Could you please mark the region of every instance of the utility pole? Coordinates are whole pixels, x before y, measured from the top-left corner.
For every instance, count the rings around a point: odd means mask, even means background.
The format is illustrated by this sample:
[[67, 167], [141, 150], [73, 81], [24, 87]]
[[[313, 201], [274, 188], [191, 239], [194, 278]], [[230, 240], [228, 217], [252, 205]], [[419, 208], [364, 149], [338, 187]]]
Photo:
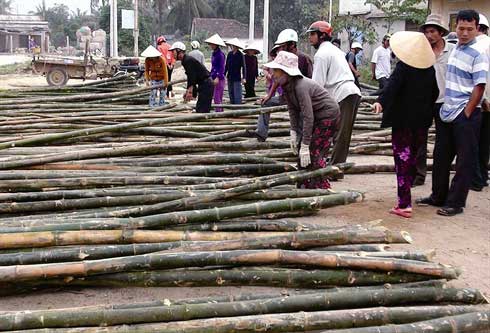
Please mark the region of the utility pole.
[[268, 48], [269, 40], [268, 42], [269, 26], [269, 0], [264, 0], [264, 16], [263, 25], [264, 23], [263, 32], [263, 62], [266, 63], [268, 62], [268, 54], [269, 56]]
[[329, 0], [329, 23], [332, 24], [332, 0]]
[[113, 57], [118, 57], [118, 19], [117, 12], [118, 14], [117, 5], [117, 0], [110, 0], [110, 52], [110, 56]]
[[250, 9], [249, 28], [249, 44], [253, 43], [254, 39], [255, 25], [255, 0], [250, 0]]
[[133, 32], [134, 38], [134, 56], [137, 57], [139, 56], [139, 20], [138, 1], [140, 0], [134, 0], [134, 28]]

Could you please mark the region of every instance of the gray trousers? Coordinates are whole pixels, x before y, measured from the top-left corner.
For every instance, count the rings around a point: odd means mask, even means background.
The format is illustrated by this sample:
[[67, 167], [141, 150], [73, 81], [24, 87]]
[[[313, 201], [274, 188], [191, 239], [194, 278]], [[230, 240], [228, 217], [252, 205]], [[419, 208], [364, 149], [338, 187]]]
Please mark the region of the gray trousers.
[[340, 111], [340, 125], [334, 140], [334, 145], [332, 153], [331, 164], [337, 164], [346, 162], [349, 150], [353, 128], [357, 113], [361, 98], [359, 95], [354, 94], [348, 96], [339, 103]]
[[[258, 137], [259, 135], [262, 139], [266, 140], [268, 136], [269, 128], [270, 117], [270, 113], [265, 113], [267, 114], [260, 114], [258, 118], [256, 133]], [[270, 100], [263, 104], [263, 107], [270, 107], [279, 106], [284, 104], [281, 100], [281, 96], [275, 96], [270, 99]]]

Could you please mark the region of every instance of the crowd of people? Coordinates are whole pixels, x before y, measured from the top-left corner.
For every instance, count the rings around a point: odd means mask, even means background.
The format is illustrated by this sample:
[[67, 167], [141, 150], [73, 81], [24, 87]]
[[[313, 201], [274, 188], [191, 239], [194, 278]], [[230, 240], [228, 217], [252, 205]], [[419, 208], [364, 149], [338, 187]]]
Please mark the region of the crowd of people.
[[[420, 205], [439, 206], [437, 213], [444, 216], [452, 216], [463, 212], [469, 190], [481, 191], [488, 184], [489, 140], [490, 135], [489, 82], [490, 43], [488, 19], [474, 10], [461, 10], [456, 17], [456, 32], [450, 33], [438, 14], [430, 14], [418, 33], [405, 31], [383, 36], [381, 45], [374, 51], [371, 62], [372, 76], [379, 84], [377, 101], [373, 106], [373, 112], [382, 113], [382, 127], [390, 127], [399, 199], [389, 213], [408, 218], [412, 216], [411, 187], [424, 184], [427, 171], [427, 145], [429, 129], [435, 120], [436, 133], [431, 196], [415, 201]], [[313, 170], [345, 162], [348, 156], [352, 132], [361, 98], [358, 63], [358, 57], [363, 48], [359, 41], [354, 41], [347, 55], [334, 43], [332, 26], [327, 21], [316, 21], [307, 30], [309, 42], [316, 50], [313, 60], [298, 49], [298, 33], [291, 29], [285, 29], [278, 36], [269, 54], [270, 62], [264, 65], [263, 71], [267, 84], [267, 95], [259, 100], [264, 107], [287, 105], [290, 118], [290, 146], [298, 161], [299, 168]], [[257, 56], [261, 51], [253, 46], [245, 47], [237, 38], [225, 42], [219, 35], [213, 35], [205, 41], [212, 51], [210, 72], [206, 69], [199, 42], [191, 42], [192, 51], [186, 54], [186, 45], [177, 41], [170, 47], [162, 36], [157, 42], [158, 49], [151, 46], [144, 52], [148, 84], [155, 86], [150, 98], [150, 106], [158, 106], [165, 102], [164, 95], [170, 91], [169, 82], [175, 61], [181, 61], [187, 76], [187, 88], [184, 99], [188, 101], [197, 97], [196, 112], [210, 113], [212, 100], [217, 105], [216, 112], [222, 112], [224, 88], [227, 81], [230, 103], [242, 104], [242, 86], [245, 86], [245, 97], [256, 97], [255, 83], [259, 76]], [[267, 141], [270, 119], [268, 112], [259, 116], [256, 130], [247, 132], [261, 142]], [[299, 185], [303, 188], [330, 188], [330, 178], [307, 180]], [[455, 175], [450, 184], [450, 172], [456, 156]], [[223, 49], [228, 47], [231, 51], [225, 56]]]

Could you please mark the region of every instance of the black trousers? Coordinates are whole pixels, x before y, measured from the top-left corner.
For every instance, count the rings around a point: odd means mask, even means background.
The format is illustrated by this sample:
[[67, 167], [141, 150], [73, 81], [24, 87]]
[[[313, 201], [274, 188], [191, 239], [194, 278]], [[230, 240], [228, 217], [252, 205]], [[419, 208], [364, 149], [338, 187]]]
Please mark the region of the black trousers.
[[256, 97], [255, 86], [255, 80], [249, 81], [251, 80], [247, 80], [245, 84], [244, 83], [245, 89], [245, 98], [254, 97]]
[[481, 128], [480, 133], [479, 147], [479, 151], [477, 159], [476, 167], [472, 183], [472, 185], [479, 186], [487, 186], [489, 178], [489, 169], [488, 167], [490, 155], [490, 112], [482, 112]]
[[[173, 67], [172, 69], [168, 67], [167, 68], [168, 74], [168, 78], [169, 82], [171, 82], [173, 70]], [[170, 95], [170, 91], [171, 93], [173, 89], [172, 85], [168, 85], [167, 90], [167, 97], [171, 96]]]
[[334, 164], [343, 163], [347, 161], [353, 128], [361, 98], [359, 95], [354, 94], [348, 96], [339, 103], [340, 111], [340, 125], [336, 134], [332, 152], [331, 163]]
[[388, 83], [389, 79], [385, 77], [383, 77], [377, 80], [379, 85], [379, 89], [371, 94], [372, 96], [376, 96], [381, 95], [384, 89]]
[[[467, 197], [473, 176], [477, 157], [481, 122], [481, 109], [477, 108], [468, 119], [463, 111], [452, 123], [446, 123], [441, 120], [439, 114], [436, 115], [436, 140], [434, 152], [434, 163], [432, 185], [432, 198], [435, 203], [455, 208], [460, 208], [465, 207]], [[450, 178], [451, 164], [456, 156], [456, 173], [450, 184]]]
[[[425, 182], [427, 171], [427, 154], [428, 156], [427, 144], [418, 147], [416, 158], [416, 176], [414, 182], [415, 183], [423, 184]], [[443, 103], [438, 103], [434, 105], [433, 111], [433, 115], [434, 119], [439, 113]], [[427, 134], [428, 137], [428, 131]]]
[[198, 99], [196, 105], [196, 113], [209, 113], [211, 109], [211, 106], [214, 93], [214, 85], [212, 80], [209, 78], [202, 82], [198, 84], [198, 90], [197, 88], [198, 95]]

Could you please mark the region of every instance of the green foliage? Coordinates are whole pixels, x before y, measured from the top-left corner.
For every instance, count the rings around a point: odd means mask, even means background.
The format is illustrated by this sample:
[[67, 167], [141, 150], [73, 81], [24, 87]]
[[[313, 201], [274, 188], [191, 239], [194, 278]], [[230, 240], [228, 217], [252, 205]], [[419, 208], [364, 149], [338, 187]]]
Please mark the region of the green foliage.
[[0, 66], [0, 75], [16, 74], [19, 73], [31, 71], [31, 60], [21, 63], [12, 64]]
[[398, 20], [409, 20], [419, 24], [422, 24], [428, 14], [428, 10], [426, 7], [418, 6], [426, 2], [423, 0], [366, 0], [365, 4], [371, 4], [384, 12], [386, 16], [385, 18], [387, 23], [385, 26], [387, 30], [387, 33], [389, 33], [394, 22]]
[[173, 27], [174, 31], [179, 30], [185, 34], [189, 33], [191, 29], [192, 22], [194, 18], [205, 17], [211, 17], [215, 16], [215, 12], [206, 0], [177, 0], [174, 4], [167, 17], [167, 26]]
[[[118, 0], [118, 33], [119, 51], [122, 55], [131, 56], [133, 55], [134, 45], [133, 30], [121, 29], [121, 9], [134, 9], [133, 5], [131, 0]], [[139, 8], [139, 39], [138, 37], [139, 45], [139, 51], [141, 52], [152, 43], [151, 33], [152, 23], [152, 18], [146, 14], [147, 6], [143, 3]], [[100, 17], [98, 23], [101, 29], [103, 29], [108, 35], [110, 32], [110, 8], [108, 4], [104, 6], [100, 7]]]

